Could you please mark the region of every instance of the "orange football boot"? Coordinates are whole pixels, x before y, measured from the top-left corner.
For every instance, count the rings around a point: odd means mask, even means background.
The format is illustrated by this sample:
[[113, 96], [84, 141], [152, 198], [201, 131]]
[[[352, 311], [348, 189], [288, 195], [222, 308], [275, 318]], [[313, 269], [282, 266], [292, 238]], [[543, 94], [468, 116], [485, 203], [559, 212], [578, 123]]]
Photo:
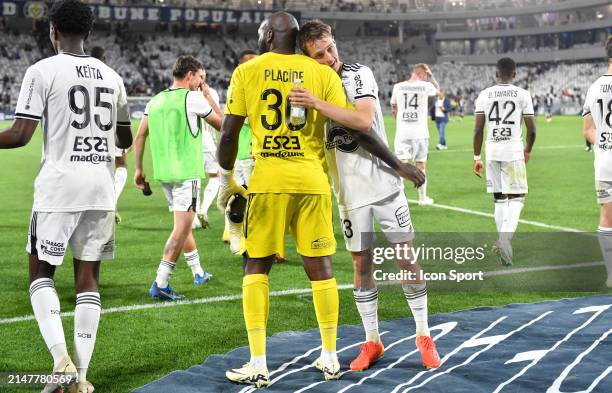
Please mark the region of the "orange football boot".
[[434, 340], [429, 336], [418, 336], [416, 339], [416, 346], [419, 350], [421, 354], [423, 366], [427, 368], [436, 368], [440, 367], [441, 361], [438, 353], [436, 347]]
[[384, 347], [381, 341], [377, 344], [372, 341], [368, 341], [360, 346], [360, 352], [358, 356], [350, 364], [350, 369], [354, 371], [362, 371], [368, 369], [372, 364], [384, 356]]

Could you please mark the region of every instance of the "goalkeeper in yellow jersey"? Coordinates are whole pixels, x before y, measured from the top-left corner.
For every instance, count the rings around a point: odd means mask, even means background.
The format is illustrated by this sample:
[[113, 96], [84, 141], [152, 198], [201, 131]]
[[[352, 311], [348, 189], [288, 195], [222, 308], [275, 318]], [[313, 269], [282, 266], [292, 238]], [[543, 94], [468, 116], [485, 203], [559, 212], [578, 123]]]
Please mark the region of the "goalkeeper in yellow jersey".
[[225, 375], [232, 381], [261, 387], [269, 385], [269, 378], [266, 361], [266, 327], [268, 316], [269, 295], [268, 276], [277, 253], [283, 254], [283, 239], [286, 231], [292, 234], [313, 289], [313, 301], [322, 341], [322, 351], [316, 365], [327, 380], [340, 378], [340, 367], [336, 353], [336, 338], [339, 304], [337, 287], [332, 272], [331, 257], [336, 248], [333, 230], [330, 188], [324, 164], [324, 116], [313, 110], [292, 108], [287, 98], [292, 88], [299, 84], [321, 99], [339, 106], [346, 105], [346, 98], [340, 78], [330, 67], [322, 65], [304, 55], [295, 55], [298, 24], [293, 16], [285, 12], [279, 12], [270, 16], [259, 28], [259, 45], [262, 55], [241, 65], [234, 71], [228, 93], [218, 152], [221, 185], [218, 200], [219, 208], [224, 209], [230, 196], [238, 192], [246, 196], [246, 191], [236, 183], [232, 175], [238, 144], [238, 138], [243, 121], [247, 116], [253, 133], [252, 147], [255, 163], [248, 191], [243, 248], [249, 255], [243, 279], [243, 308], [251, 355], [250, 361], [241, 368], [228, 370]]

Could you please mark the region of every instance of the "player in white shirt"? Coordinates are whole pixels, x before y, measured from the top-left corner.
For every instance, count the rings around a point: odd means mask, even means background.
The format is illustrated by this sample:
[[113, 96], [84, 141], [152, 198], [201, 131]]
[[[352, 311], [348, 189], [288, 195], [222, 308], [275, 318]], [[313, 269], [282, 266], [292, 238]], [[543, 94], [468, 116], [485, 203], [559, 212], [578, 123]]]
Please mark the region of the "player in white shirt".
[[[474, 152], [474, 173], [480, 178], [482, 174], [483, 164], [481, 154], [484, 125], [487, 124], [486, 157], [487, 155], [486, 177], [487, 193], [493, 193], [495, 204], [495, 220], [499, 238], [493, 249], [500, 257], [502, 264], [508, 266], [512, 264], [512, 255], [511, 240], [516, 229], [528, 190], [526, 168], [535, 140], [536, 130], [532, 100], [529, 92], [512, 84], [516, 74], [516, 64], [511, 58], [502, 58], [497, 63], [496, 75], [498, 84], [483, 90], [476, 99], [475, 108], [475, 126], [473, 146]], [[523, 120], [527, 128], [526, 145], [523, 148], [523, 139], [522, 124]]]
[[[122, 79], [117, 73], [100, 61], [86, 55], [83, 49], [83, 40], [89, 35], [93, 22], [93, 15], [89, 6], [75, 0], [67, 0], [54, 3], [49, 12], [50, 38], [57, 55], [42, 60], [28, 68], [24, 77], [16, 109], [16, 120], [10, 128], [0, 133], [0, 148], [14, 148], [27, 145], [40, 121], [43, 135], [43, 156], [39, 172], [35, 181], [33, 206], [26, 248], [29, 255], [30, 294], [33, 311], [42, 336], [53, 358], [55, 374], [78, 375], [65, 384], [48, 383], [42, 392], [56, 392], [69, 385], [70, 391], [90, 393], [94, 388], [86, 379], [89, 362], [93, 353], [101, 309], [98, 287], [100, 260], [114, 258], [114, 217], [115, 205], [113, 152], [116, 145], [122, 148], [130, 147], [132, 141], [126, 94]], [[68, 354], [60, 314], [60, 304], [53, 280], [56, 267], [61, 265], [68, 245], [72, 248], [75, 273], [76, 303], [74, 314], [74, 356], [76, 367]]]
[[606, 285], [612, 288], [612, 36], [607, 40], [605, 48], [608, 59], [608, 68], [606, 74], [597, 79], [588, 89], [583, 109], [583, 131], [585, 138], [594, 146], [594, 162], [597, 199], [600, 206], [600, 218], [598, 230], [599, 243], [604, 257], [607, 273]]
[[[208, 180], [207, 184], [203, 192], [203, 196], [201, 205], [192, 226], [194, 228], [201, 228], [205, 229], [209, 226], [208, 219], [208, 211], [217, 194], [219, 187], [218, 171], [219, 167], [216, 155], [217, 145], [217, 135], [218, 131], [213, 127], [207, 123], [205, 123], [202, 130], [203, 134], [203, 145], [204, 167], [207, 174]], [[210, 95], [215, 103], [219, 106], [219, 94], [214, 88], [207, 87]]]
[[[384, 121], [378, 96], [378, 88], [371, 69], [361, 64], [343, 64], [340, 60], [330, 27], [317, 19], [303, 24], [298, 34], [298, 45], [303, 52], [320, 63], [329, 65], [340, 75], [349, 100], [355, 106], [355, 110], [340, 108], [315, 98], [303, 89], [295, 89], [290, 96], [291, 103], [313, 108], [329, 118], [325, 132], [326, 156], [333, 187], [339, 206], [341, 223], [347, 249], [351, 252], [354, 268], [354, 298], [366, 332], [366, 342], [361, 346], [359, 355], [349, 364], [352, 370], [360, 371], [368, 368], [385, 354], [378, 330], [378, 294], [373, 274], [372, 256], [374, 220], [378, 221], [386, 237], [393, 245], [408, 246], [411, 250], [414, 233], [402, 180], [394, 171], [379, 159], [362, 148], [347, 128], [359, 130], [356, 134], [374, 134], [388, 152]], [[427, 367], [439, 367], [440, 359], [430, 335], [427, 320], [427, 289], [424, 281], [402, 281], [404, 294], [415, 319], [417, 336], [416, 343], [422, 355], [423, 364]], [[416, 167], [406, 165], [395, 158], [401, 167], [400, 173], [413, 172], [406, 176], [417, 185], [424, 181], [424, 176]], [[418, 273], [421, 269], [412, 256], [396, 260], [402, 270]]]
[[[117, 205], [120, 196], [124, 188], [127, 178], [127, 174], [126, 149], [115, 147], [114, 151], [115, 163], [114, 183], [115, 187], [115, 204]], [[95, 58], [105, 63], [107, 62], [104, 48], [96, 46], [91, 49], [90, 55]], [[122, 220], [118, 211], [115, 211], [115, 220], [116, 224], [120, 224]]]
[[177, 300], [185, 297], [174, 292], [169, 281], [182, 250], [186, 261], [191, 269], [195, 285], [203, 285], [213, 277], [202, 269], [196, 243], [192, 231], [192, 224], [200, 205], [199, 201], [201, 180], [205, 175], [204, 170], [201, 125], [203, 119], [216, 128], [220, 127], [222, 116], [221, 110], [213, 99], [205, 82], [206, 76], [202, 63], [190, 55], [178, 57], [172, 69], [174, 81], [171, 87], [153, 96], [147, 105], [134, 142], [135, 164], [134, 184], [140, 189], [145, 190], [146, 177], [143, 167], [143, 158], [145, 142], [150, 139], [151, 154], [154, 170], [154, 179], [160, 182], [170, 210], [174, 216], [174, 227], [165, 245], [155, 279], [149, 291], [149, 295], [160, 300]]
[[[428, 66], [421, 63], [414, 66], [409, 80], [395, 84], [392, 91], [391, 103], [392, 113], [396, 120], [395, 151], [400, 160], [407, 162], [415, 162], [417, 167], [425, 173], [429, 147], [429, 132], [428, 127], [429, 109], [428, 98], [436, 96], [439, 90], [439, 86]], [[427, 180], [423, 185], [418, 188], [418, 198], [420, 206], [433, 204], [433, 199], [427, 196]]]

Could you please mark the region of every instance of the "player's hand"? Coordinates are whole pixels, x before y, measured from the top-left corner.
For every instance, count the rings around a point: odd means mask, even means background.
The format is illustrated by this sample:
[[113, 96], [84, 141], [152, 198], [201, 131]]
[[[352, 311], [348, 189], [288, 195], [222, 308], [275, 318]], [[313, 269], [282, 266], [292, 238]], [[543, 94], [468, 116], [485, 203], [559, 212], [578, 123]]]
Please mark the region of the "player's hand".
[[316, 109], [318, 99], [312, 94], [307, 90], [303, 88], [296, 88], [298, 87], [292, 89], [289, 98], [292, 105], [299, 105], [308, 108], [312, 108]]
[[474, 164], [473, 169], [475, 175], [479, 177], [482, 177], [483, 161], [481, 160], [474, 160]]
[[200, 90], [203, 92], [204, 96], [208, 97], [210, 94], [210, 89], [207, 83], [206, 82], [202, 82], [200, 85]]
[[233, 170], [225, 170], [221, 169], [219, 172], [219, 189], [217, 199], [217, 207], [221, 213], [225, 213], [230, 198], [237, 193], [241, 194], [245, 198], [247, 198], [247, 190], [236, 182], [233, 175]]
[[431, 70], [428, 65], [425, 65], [425, 71], [428, 77], [431, 78], [433, 77], [433, 74]]
[[410, 181], [413, 183], [415, 188], [418, 188], [424, 184], [425, 180], [425, 176], [424, 172], [415, 166], [411, 164], [406, 163], [402, 163], [400, 167], [396, 169], [396, 173], [401, 177]]
[[528, 162], [530, 158], [530, 154], [532, 153], [525, 151], [524, 152], [524, 160], [526, 164]]
[[134, 175], [134, 184], [138, 189], [143, 190], [145, 189], [145, 177], [146, 177], [144, 173], [141, 169], [136, 169]]

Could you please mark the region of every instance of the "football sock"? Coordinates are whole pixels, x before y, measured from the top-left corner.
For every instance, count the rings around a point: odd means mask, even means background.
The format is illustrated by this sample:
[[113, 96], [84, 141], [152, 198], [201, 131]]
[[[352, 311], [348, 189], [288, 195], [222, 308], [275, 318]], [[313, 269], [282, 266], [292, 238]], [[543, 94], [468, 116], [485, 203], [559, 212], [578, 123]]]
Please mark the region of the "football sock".
[[403, 291], [414, 318], [416, 326], [416, 336], [429, 336], [430, 334], [428, 324], [427, 293], [426, 283], [422, 283], [420, 284], [402, 284]]
[[247, 331], [251, 358], [253, 361], [258, 362], [259, 367], [255, 368], [261, 368], [262, 357], [265, 366], [266, 342], [266, 328], [269, 312], [269, 280], [267, 275], [263, 274], [252, 274], [243, 276], [243, 310], [245, 323]]
[[199, 275], [203, 275], [203, 270], [201, 266], [199, 255], [197, 249], [196, 250], [189, 252], [184, 253], [184, 256], [187, 264], [191, 269], [194, 276], [197, 274]]
[[203, 198], [201, 206], [201, 213], [207, 213], [212, 203], [217, 195], [219, 187], [219, 177], [210, 177], [203, 193]]
[[155, 280], [159, 288], [166, 288], [168, 285], [168, 281], [175, 267], [175, 263], [168, 261], [162, 259], [157, 270], [157, 275]]
[[91, 359], [95, 344], [101, 309], [100, 296], [98, 292], [84, 292], [76, 295], [76, 304], [74, 316], [74, 348], [76, 365], [78, 373], [78, 381], [82, 382], [86, 381], [86, 376], [89, 363]]
[[117, 167], [115, 171], [114, 179], [115, 191], [115, 202], [116, 204], [124, 188], [127, 178], [127, 168], [121, 167]]
[[[424, 200], [427, 196], [427, 177], [425, 177], [425, 182], [417, 189], [418, 193], [418, 196], [419, 200]], [[422, 172], [425, 174], [425, 171]]]
[[327, 356], [323, 352], [328, 351], [335, 353], [336, 347], [337, 328], [339, 309], [339, 298], [337, 284], [335, 278], [318, 281], [311, 281], [313, 297], [314, 308], [320, 331], [322, 345], [322, 356]]
[[512, 238], [517, 228], [521, 212], [524, 205], [524, 198], [519, 198], [509, 199], [507, 205], [501, 232], [500, 236], [500, 240], [505, 240], [509, 241], [513, 239]]
[[505, 215], [507, 208], [507, 200], [501, 199], [496, 199], [494, 204], [495, 208], [494, 214], [496, 226], [498, 233], [501, 233], [503, 223]]
[[605, 263], [607, 274], [607, 282], [612, 282], [612, 228], [598, 227], [598, 237], [599, 243]]
[[32, 282], [29, 288], [30, 297], [34, 315], [44, 340], [53, 357], [54, 363], [54, 369], [64, 357], [68, 356], [63, 328], [60, 315], [60, 305], [58, 296], [54, 286], [53, 280], [49, 278], [41, 278]]
[[377, 311], [378, 307], [378, 292], [376, 287], [372, 289], [354, 289], [353, 291], [354, 299], [362, 321], [366, 335], [366, 341], [373, 341], [374, 343], [378, 343], [380, 339], [379, 335]]

